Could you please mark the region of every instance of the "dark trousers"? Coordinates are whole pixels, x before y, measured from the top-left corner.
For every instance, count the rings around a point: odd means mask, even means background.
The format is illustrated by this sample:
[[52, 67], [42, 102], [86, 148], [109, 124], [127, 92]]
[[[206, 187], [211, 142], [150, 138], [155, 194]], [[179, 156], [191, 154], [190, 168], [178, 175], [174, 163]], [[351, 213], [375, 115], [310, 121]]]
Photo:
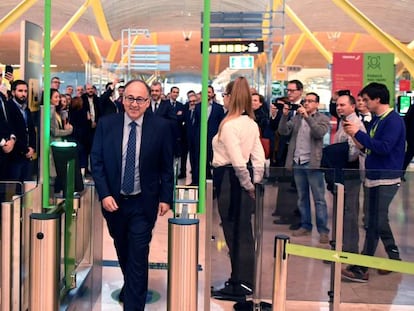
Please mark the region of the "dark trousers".
[[358, 224], [360, 206], [359, 203], [359, 199], [361, 184], [361, 180], [358, 174], [355, 178], [351, 179], [345, 179], [344, 184], [345, 195], [343, 222], [343, 251], [355, 253], [359, 253], [359, 222]]
[[249, 285], [253, 285], [254, 268], [254, 243], [252, 229], [251, 218], [254, 205], [254, 202], [242, 188], [236, 175], [232, 167], [219, 167], [214, 170], [214, 179], [218, 203], [218, 208], [221, 220], [226, 243], [229, 249], [231, 264], [231, 273], [230, 282], [237, 284], [241, 282]]
[[[9, 161], [7, 171], [7, 180], [19, 182], [29, 181], [33, 180], [32, 171], [33, 173], [33, 161], [23, 158], [15, 159]], [[22, 194], [24, 190], [22, 186], [19, 183], [16, 187], [16, 194]]]
[[180, 162], [181, 160], [180, 167], [180, 174], [185, 175], [186, 175], [186, 171], [187, 157], [189, 150], [187, 139], [183, 137], [181, 140], [181, 145]]
[[367, 226], [366, 235], [363, 252], [364, 255], [374, 256], [378, 243], [380, 237], [385, 249], [390, 259], [400, 259], [398, 247], [396, 245], [395, 241], [389, 222], [388, 213], [390, 204], [398, 190], [399, 184], [394, 185], [378, 186], [377, 187], [365, 188], [365, 201], [367, 205], [367, 216], [365, 214]]
[[147, 219], [145, 214], [141, 196], [131, 199], [120, 199], [118, 211], [111, 213], [103, 211], [104, 216], [107, 222], [109, 233], [113, 239], [119, 262], [124, 278], [124, 311], [144, 311], [148, 287], [148, 264], [149, 246], [152, 236], [152, 230], [154, 226], [154, 222]]
[[410, 144], [407, 144], [407, 147], [404, 160], [403, 170], [406, 171], [407, 168], [414, 156], [414, 145]]
[[198, 185], [199, 181], [199, 159], [198, 155], [199, 149], [197, 149], [197, 144], [193, 141], [189, 140], [188, 142], [188, 146], [190, 159], [191, 172], [192, 178], [192, 183]]

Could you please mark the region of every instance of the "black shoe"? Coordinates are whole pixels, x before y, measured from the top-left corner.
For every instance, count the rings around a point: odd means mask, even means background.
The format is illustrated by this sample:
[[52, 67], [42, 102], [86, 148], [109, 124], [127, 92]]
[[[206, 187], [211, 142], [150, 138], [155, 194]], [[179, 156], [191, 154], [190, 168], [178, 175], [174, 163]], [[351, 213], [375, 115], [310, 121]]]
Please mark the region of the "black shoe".
[[178, 179], [182, 179], [186, 178], [186, 174], [184, 173], [180, 173], [177, 177]]
[[118, 301], [123, 303], [124, 301], [124, 285], [121, 289], [121, 290], [119, 294]]
[[234, 283], [230, 281], [226, 282], [224, 287], [218, 290], [213, 290], [212, 293], [212, 297], [213, 297], [220, 300], [241, 301], [245, 301], [247, 295], [252, 295], [253, 292], [251, 286], [246, 285], [242, 283]]
[[299, 224], [291, 224], [289, 228], [291, 230], [298, 230], [301, 226], [300, 222]]
[[290, 222], [282, 218], [280, 219], [276, 219], [272, 222], [275, 224], [280, 225], [286, 225], [290, 224]]
[[368, 272], [359, 267], [354, 265], [350, 265], [343, 269], [341, 271], [342, 278], [349, 281], [361, 283], [365, 283], [369, 281], [369, 276]]

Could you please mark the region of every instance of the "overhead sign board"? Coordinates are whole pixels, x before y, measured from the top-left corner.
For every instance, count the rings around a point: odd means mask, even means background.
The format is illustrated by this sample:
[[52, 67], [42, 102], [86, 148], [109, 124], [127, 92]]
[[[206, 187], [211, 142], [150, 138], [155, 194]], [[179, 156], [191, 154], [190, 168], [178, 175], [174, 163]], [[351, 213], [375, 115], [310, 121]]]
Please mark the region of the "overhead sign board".
[[[241, 41], [210, 41], [209, 50], [210, 54], [228, 54], [247, 53], [251, 54], [252, 53], [262, 53], [264, 50], [264, 44], [263, 40], [245, 40]], [[203, 49], [203, 42], [201, 42], [201, 53]]]
[[229, 59], [229, 65], [230, 69], [254, 69], [254, 57], [252, 56], [230, 56]]

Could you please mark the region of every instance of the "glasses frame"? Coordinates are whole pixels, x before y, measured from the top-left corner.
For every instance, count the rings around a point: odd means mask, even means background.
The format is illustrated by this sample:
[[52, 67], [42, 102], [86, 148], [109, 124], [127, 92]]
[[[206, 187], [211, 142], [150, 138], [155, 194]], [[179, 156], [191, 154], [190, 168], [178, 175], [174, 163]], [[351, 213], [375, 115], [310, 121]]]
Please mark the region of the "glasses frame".
[[135, 101], [138, 105], [144, 105], [149, 99], [150, 98], [137, 97], [135, 98], [131, 95], [127, 95], [129, 96], [124, 96], [124, 100], [125, 99], [127, 103], [132, 105]]

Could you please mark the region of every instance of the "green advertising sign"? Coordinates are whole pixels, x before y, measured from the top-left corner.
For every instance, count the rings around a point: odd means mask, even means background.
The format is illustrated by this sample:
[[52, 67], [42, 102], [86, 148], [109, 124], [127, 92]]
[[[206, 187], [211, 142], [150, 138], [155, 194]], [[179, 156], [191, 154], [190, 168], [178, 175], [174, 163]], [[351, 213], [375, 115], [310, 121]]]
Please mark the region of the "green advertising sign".
[[394, 58], [394, 54], [390, 53], [364, 53], [363, 85], [366, 85], [372, 82], [382, 83], [386, 85], [390, 93], [390, 105], [394, 108], [395, 100], [395, 73]]

